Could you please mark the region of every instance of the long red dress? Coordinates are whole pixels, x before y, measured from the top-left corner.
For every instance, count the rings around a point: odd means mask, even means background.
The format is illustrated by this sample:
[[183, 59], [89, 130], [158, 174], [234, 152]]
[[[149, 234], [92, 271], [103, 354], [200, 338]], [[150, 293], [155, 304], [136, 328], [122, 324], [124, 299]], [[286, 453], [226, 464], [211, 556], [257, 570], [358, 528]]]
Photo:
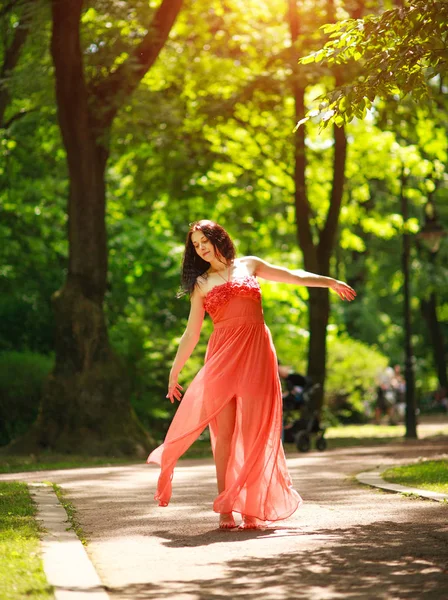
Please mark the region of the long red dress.
[[190, 385], [180, 404], [163, 443], [150, 454], [147, 461], [159, 464], [161, 469], [155, 498], [165, 507], [171, 498], [173, 470], [178, 459], [198, 437], [206, 427], [210, 426], [212, 448], [214, 452], [216, 438], [219, 434], [216, 417], [226, 404], [236, 397], [237, 402], [236, 421], [226, 479], [225, 490], [215, 498], [213, 509], [220, 514], [233, 511], [265, 521], [274, 521], [288, 518], [303, 501], [293, 487], [287, 468], [281, 440], [282, 418], [282, 401], [276, 355], [270, 332], [264, 322], [261, 300], [261, 290], [255, 277], [247, 276], [214, 287], [205, 297], [204, 306], [214, 322], [214, 330], [209, 341], [204, 365]]

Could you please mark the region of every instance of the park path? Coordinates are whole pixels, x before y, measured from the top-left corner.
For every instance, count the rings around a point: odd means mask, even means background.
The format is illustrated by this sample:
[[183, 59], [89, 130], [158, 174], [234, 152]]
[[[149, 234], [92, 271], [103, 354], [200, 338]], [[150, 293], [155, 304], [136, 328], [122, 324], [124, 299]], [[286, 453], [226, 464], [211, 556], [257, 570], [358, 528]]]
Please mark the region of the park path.
[[[448, 588], [448, 505], [381, 492], [357, 484], [352, 478], [358, 472], [399, 463], [420, 457], [433, 457], [448, 453], [448, 438], [444, 438], [373, 447], [362, 447], [288, 456], [288, 463], [295, 485], [305, 502], [293, 517], [274, 528], [264, 531], [219, 531], [211, 506], [215, 493], [214, 467], [210, 460], [181, 461], [175, 472], [173, 500], [167, 508], [159, 508], [152, 500], [158, 473], [157, 466], [138, 465], [20, 474], [20, 480], [37, 481], [50, 480], [61, 485], [77, 509], [79, 522], [89, 541], [88, 552], [112, 600], [208, 600], [260, 598], [264, 600], [291, 599], [317, 600], [336, 599], [446, 599]], [[15, 479], [19, 475], [3, 475], [0, 479]]]

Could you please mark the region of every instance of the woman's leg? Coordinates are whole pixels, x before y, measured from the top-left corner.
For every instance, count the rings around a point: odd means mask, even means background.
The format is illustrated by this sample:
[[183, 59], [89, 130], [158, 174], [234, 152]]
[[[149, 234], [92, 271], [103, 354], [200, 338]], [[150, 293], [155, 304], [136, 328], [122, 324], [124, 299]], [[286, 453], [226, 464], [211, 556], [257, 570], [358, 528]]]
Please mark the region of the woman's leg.
[[[218, 491], [219, 494], [225, 490], [226, 476], [227, 468], [231, 450], [232, 440], [235, 428], [236, 414], [236, 398], [233, 398], [219, 414], [216, 418], [216, 422], [217, 432], [214, 455], [216, 468]], [[232, 513], [220, 515], [220, 528], [231, 528], [235, 527]]]
[[215, 461], [217, 477], [218, 494], [222, 493], [225, 489], [226, 472], [231, 450], [231, 446], [233, 435], [235, 429], [236, 413], [236, 398], [233, 398], [219, 414], [216, 418], [217, 432], [215, 448]]
[[[241, 425], [242, 433], [242, 437], [244, 448], [245, 460], [248, 453], [252, 451], [257, 438], [260, 432], [261, 422], [256, 418], [260, 415], [259, 399], [264, 397], [261, 389], [258, 395], [247, 392], [242, 399], [242, 421]], [[253, 516], [242, 514], [242, 522], [239, 527], [241, 529], [259, 529], [264, 524], [261, 520]], [[250, 485], [250, 476], [247, 481], [246, 500], [246, 506], [256, 506], [259, 498], [259, 490]], [[253, 414], [255, 409], [257, 414]], [[255, 470], [258, 465], [254, 465]], [[275, 394], [275, 390], [271, 393]]]

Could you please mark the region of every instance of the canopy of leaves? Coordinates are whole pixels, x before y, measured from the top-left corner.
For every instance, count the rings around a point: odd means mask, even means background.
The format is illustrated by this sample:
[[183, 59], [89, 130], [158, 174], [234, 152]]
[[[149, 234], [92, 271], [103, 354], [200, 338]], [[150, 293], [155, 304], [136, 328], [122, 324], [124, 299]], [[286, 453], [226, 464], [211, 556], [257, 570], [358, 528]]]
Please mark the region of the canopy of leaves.
[[384, 98], [410, 95], [417, 103], [432, 96], [441, 84], [448, 68], [448, 3], [444, 0], [409, 0], [397, 8], [386, 11], [379, 15], [373, 14], [361, 19], [348, 19], [325, 25], [322, 29], [329, 39], [323, 48], [304, 57], [300, 61], [303, 65], [322, 62], [328, 65], [345, 65], [351, 74], [347, 82], [320, 99], [319, 107], [308, 113], [307, 117], [319, 118], [325, 124], [333, 121], [338, 125], [351, 121], [354, 117], [363, 118], [377, 96]]
[[[118, 113], [111, 134], [111, 153], [107, 171], [107, 211], [109, 266], [106, 311], [111, 341], [132, 374], [132, 402], [144, 424], [152, 428], [174, 408], [165, 400], [167, 375], [189, 310], [188, 301], [175, 299], [184, 236], [190, 220], [207, 217], [221, 221], [236, 241], [239, 255], [256, 254], [284, 266], [301, 269], [303, 261], [297, 245], [294, 206], [294, 109], [291, 84], [293, 75], [306, 84], [306, 106], [334, 86], [334, 74], [320, 62], [297, 66], [285, 22], [286, 2], [282, 0], [187, 1], [163, 52], [125, 107]], [[448, 229], [446, 89], [437, 89], [437, 111], [396, 100], [380, 101], [364, 121], [354, 120], [347, 129], [348, 143], [347, 175], [332, 274], [353, 284], [359, 293], [355, 304], [332, 303], [327, 392], [332, 397], [351, 393], [361, 407], [361, 391], [369, 397], [376, 371], [388, 361], [400, 363], [403, 359], [401, 244], [403, 230], [417, 232], [423, 221], [425, 203], [431, 195], [442, 223]], [[50, 28], [43, 11], [39, 28], [33, 28], [16, 68], [7, 79], [11, 97], [5, 118], [34, 107], [5, 130], [0, 147], [0, 350], [52, 353], [51, 294], [60, 287], [65, 274], [67, 253], [65, 206], [69, 184], [56, 116], [53, 73], [48, 51]], [[87, 3], [83, 18], [83, 50], [87, 74], [91, 82], [117, 68], [145, 33], [139, 25], [160, 2], [109, 2]], [[418, 386], [425, 389], [436, 384], [431, 340], [419, 306], [436, 289], [439, 322], [448, 339], [448, 250], [445, 238], [435, 260], [414, 240], [411, 254], [413, 331]], [[267, 283], [263, 285], [264, 310], [281, 360], [302, 372], [306, 369], [307, 325], [307, 290]], [[306, 150], [311, 226], [317, 236], [328, 211], [334, 143], [330, 127], [323, 132], [311, 119], [306, 126]], [[316, 31], [328, 18], [327, 1], [301, 3], [303, 36], [299, 41], [301, 54], [320, 48], [326, 39]], [[207, 320], [202, 341], [182, 375], [186, 385], [202, 362], [210, 324]], [[411, 217], [405, 224], [398, 203], [400, 176], [404, 167], [407, 174], [406, 189]]]

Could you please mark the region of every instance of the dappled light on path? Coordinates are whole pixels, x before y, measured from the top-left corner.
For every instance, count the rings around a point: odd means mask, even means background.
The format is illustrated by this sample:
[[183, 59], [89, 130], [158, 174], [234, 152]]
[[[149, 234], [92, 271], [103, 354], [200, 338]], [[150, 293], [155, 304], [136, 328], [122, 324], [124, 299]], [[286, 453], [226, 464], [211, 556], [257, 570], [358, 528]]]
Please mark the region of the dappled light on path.
[[361, 471], [403, 463], [423, 456], [434, 457], [448, 452], [448, 439], [333, 450], [322, 453], [297, 454], [287, 459], [293, 482], [306, 502], [291, 518], [263, 530], [249, 531], [219, 531], [217, 515], [210, 509], [216, 493], [215, 469], [211, 460], [186, 460], [179, 463], [174, 475], [174, 494], [170, 506], [161, 508], [152, 500], [159, 469], [138, 465], [26, 474], [29, 481], [50, 479], [61, 486], [78, 511], [77, 517], [88, 541], [87, 550], [108, 590], [112, 600], [212, 600], [242, 598], [323, 600], [328, 599], [445, 599], [448, 579], [448, 507], [437, 503], [374, 490], [356, 483], [353, 476]]
[[[448, 575], [447, 569], [446, 529], [428, 532], [411, 528], [409, 524], [399, 524], [389, 521], [379, 521], [369, 526], [358, 526], [334, 530], [324, 529], [300, 537], [295, 551], [264, 557], [249, 556], [243, 559], [226, 560], [220, 567], [224, 573], [218, 578], [208, 578], [206, 571], [203, 578], [181, 580], [171, 577], [158, 585], [152, 584], [135, 583], [119, 588], [109, 588], [113, 598], [152, 599], [174, 598], [205, 600], [227, 598], [296, 598], [301, 599], [348, 598], [424, 598], [433, 599], [442, 598]], [[408, 543], [412, 534], [412, 544]], [[428, 555], [436, 558], [427, 559]]]

